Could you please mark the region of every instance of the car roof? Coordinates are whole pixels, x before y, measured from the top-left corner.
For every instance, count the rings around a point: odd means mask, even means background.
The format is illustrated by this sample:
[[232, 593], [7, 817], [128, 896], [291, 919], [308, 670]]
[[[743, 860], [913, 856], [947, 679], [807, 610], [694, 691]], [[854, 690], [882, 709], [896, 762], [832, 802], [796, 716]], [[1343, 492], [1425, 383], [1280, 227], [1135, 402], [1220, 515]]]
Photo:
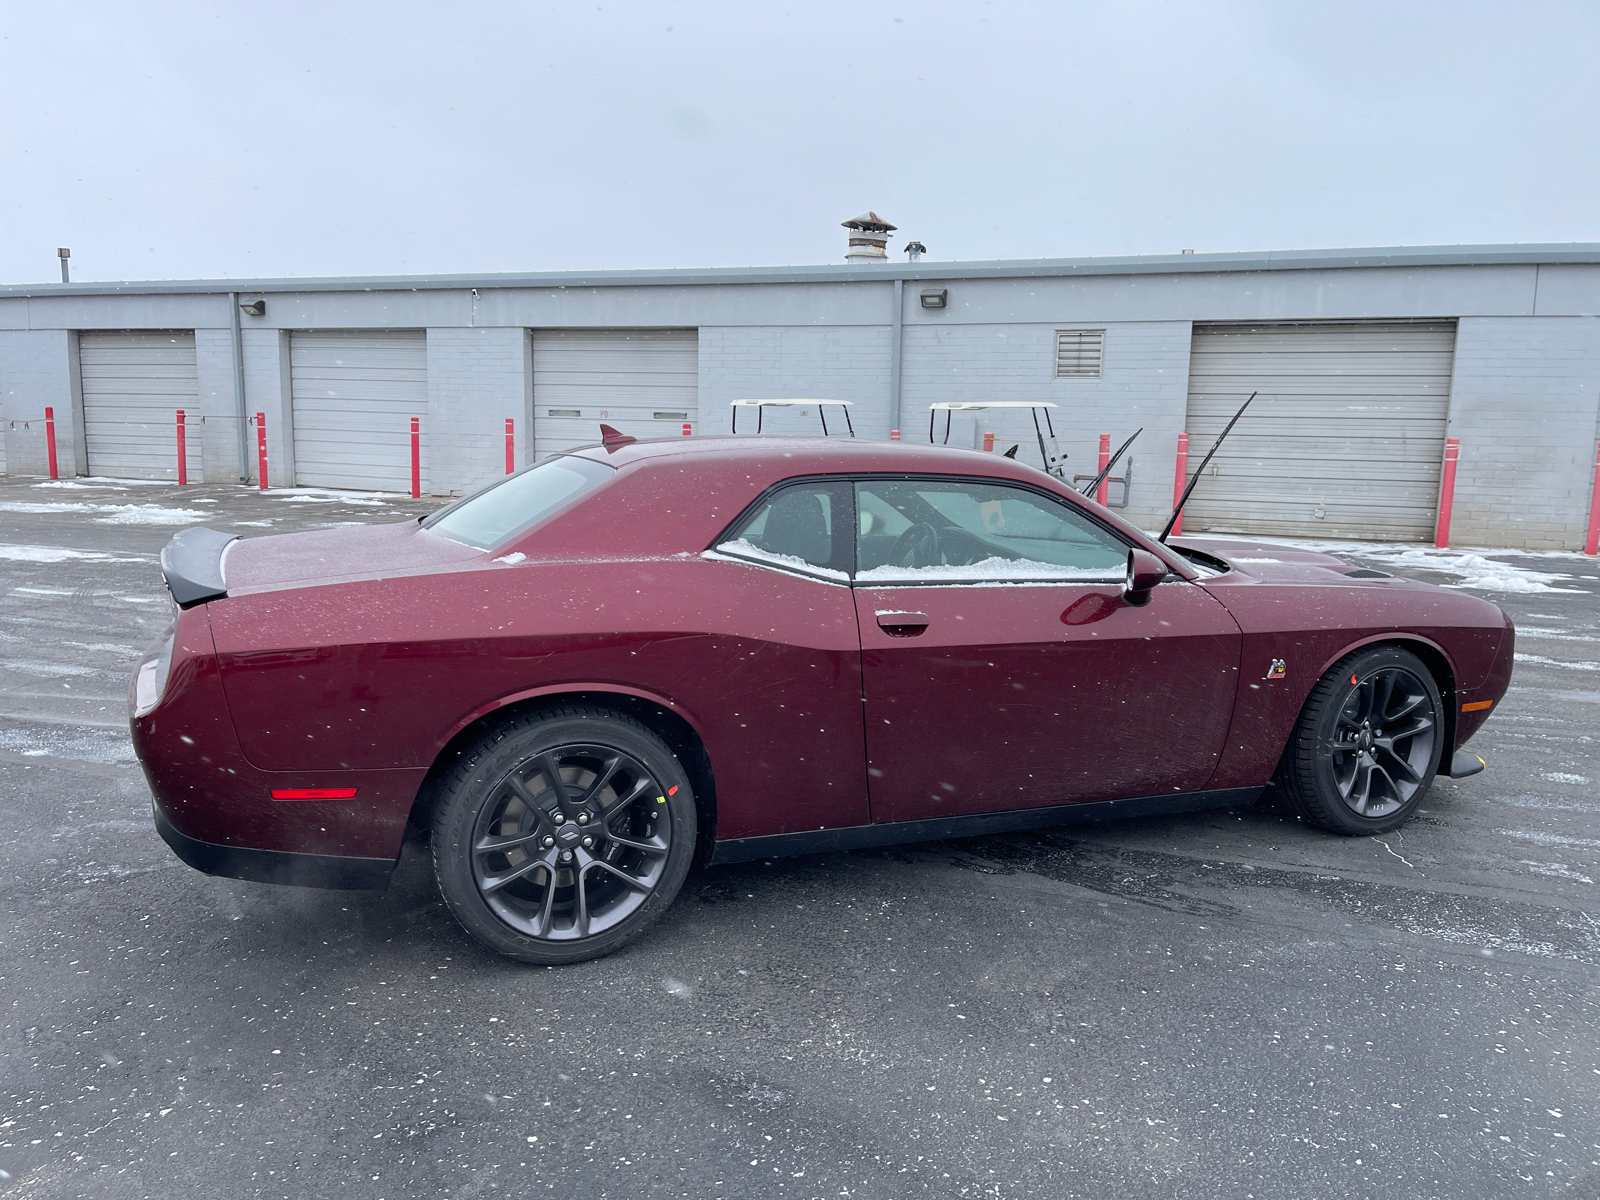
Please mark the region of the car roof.
[[771, 435], [699, 435], [687, 438], [642, 439], [619, 446], [590, 445], [569, 452], [619, 468], [649, 460], [671, 460], [674, 466], [689, 467], [698, 459], [721, 468], [746, 465], [763, 471], [778, 468], [786, 475], [863, 472], [895, 472], [994, 476], [1062, 490], [1064, 485], [1041, 470], [1000, 454], [953, 447], [838, 437]]

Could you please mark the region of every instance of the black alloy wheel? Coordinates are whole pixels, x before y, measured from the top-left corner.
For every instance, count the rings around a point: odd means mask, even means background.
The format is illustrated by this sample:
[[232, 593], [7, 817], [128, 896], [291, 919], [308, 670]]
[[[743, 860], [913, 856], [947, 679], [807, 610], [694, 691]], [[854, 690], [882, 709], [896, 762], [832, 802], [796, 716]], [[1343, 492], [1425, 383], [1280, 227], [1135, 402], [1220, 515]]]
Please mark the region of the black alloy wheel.
[[1435, 760], [1434, 747], [1439, 734], [1437, 711], [1422, 680], [1404, 667], [1386, 666], [1368, 672], [1365, 677], [1353, 672], [1350, 695], [1337, 714], [1335, 735], [1330, 748], [1330, 765], [1341, 800], [1358, 816], [1376, 820], [1401, 809], [1422, 787]]
[[1338, 833], [1357, 836], [1385, 832], [1399, 826], [1417, 809], [1430, 786], [1444, 750], [1444, 709], [1439, 688], [1428, 668], [1414, 654], [1396, 647], [1379, 647], [1350, 654], [1326, 674], [1313, 689], [1291, 738], [1274, 783], [1300, 818]]
[[492, 802], [481, 807], [473, 842], [474, 878], [486, 905], [508, 925], [532, 936], [554, 940], [579, 940], [613, 927], [639, 908], [659, 881], [671, 848], [672, 824], [663, 786], [636, 759], [610, 747], [570, 744], [542, 753], [512, 769], [494, 790]]
[[495, 951], [527, 962], [573, 962], [611, 952], [642, 931], [670, 905], [689, 866], [695, 839], [695, 811], [687, 777], [675, 756], [651, 731], [622, 714], [567, 707], [516, 720], [494, 732], [453, 769], [434, 819], [434, 860], [443, 896], [465, 928]]

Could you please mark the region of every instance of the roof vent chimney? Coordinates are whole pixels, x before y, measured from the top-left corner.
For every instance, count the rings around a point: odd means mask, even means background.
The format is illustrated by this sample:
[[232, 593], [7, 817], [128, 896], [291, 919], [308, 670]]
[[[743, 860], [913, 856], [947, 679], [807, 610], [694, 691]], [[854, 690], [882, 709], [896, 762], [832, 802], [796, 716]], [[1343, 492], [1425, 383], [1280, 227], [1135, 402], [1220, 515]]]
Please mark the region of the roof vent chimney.
[[850, 232], [846, 261], [856, 263], [887, 262], [886, 245], [888, 238], [897, 227], [884, 221], [875, 212], [870, 211], [842, 223]]

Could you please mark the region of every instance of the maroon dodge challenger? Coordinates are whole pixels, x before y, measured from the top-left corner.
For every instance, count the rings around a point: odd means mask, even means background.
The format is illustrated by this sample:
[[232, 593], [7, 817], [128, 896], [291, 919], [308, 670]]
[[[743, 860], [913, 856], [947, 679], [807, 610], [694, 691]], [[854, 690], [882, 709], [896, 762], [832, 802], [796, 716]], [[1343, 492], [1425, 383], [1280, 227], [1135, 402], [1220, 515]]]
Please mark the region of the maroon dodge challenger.
[[239, 539], [202, 528], [179, 533], [161, 555], [176, 622], [137, 668], [130, 694], [132, 736], [154, 795], [156, 828], [180, 858], [205, 873], [333, 889], [385, 887], [410, 822], [428, 826], [441, 895], [465, 928], [494, 951], [529, 963], [566, 963], [609, 952], [641, 933], [671, 904], [690, 866], [1251, 803], [1271, 784], [1297, 817], [1343, 835], [1384, 833], [1416, 811], [1437, 772], [1457, 778], [1483, 769], [1462, 747], [1507, 691], [1515, 631], [1495, 604], [1305, 551], [1208, 539], [1162, 545], [1042, 471], [991, 453], [857, 441], [737, 436], [637, 442], [620, 435], [529, 468], [415, 522]]

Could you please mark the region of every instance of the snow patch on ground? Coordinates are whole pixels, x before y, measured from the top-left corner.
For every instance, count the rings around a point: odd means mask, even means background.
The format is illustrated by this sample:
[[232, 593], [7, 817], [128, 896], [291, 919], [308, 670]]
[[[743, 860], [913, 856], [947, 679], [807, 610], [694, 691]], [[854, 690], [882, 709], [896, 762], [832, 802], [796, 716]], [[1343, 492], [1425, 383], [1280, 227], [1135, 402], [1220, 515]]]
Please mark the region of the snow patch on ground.
[[32, 757], [45, 757], [105, 764], [132, 761], [135, 757], [128, 732], [122, 729], [98, 729], [86, 727], [37, 726], [33, 728], [0, 728], [0, 749]]
[[1528, 867], [1535, 873], [1547, 876], [1570, 879], [1589, 884], [1594, 882], [1592, 878], [1569, 868], [1565, 863], [1544, 863], [1527, 860], [1518, 860], [1524, 865]]
[[1520, 663], [1555, 666], [1570, 669], [1588, 671], [1600, 671], [1600, 663], [1585, 661], [1561, 661], [1538, 655], [1519, 653], [1514, 654], [1515, 662]]
[[1501, 829], [1495, 831], [1499, 834], [1532, 842], [1539, 845], [1548, 846], [1592, 848], [1600, 848], [1600, 839], [1567, 837], [1548, 833], [1542, 831]]
[[41, 502], [8, 501], [0, 503], [0, 511], [34, 514], [55, 514], [80, 513], [92, 516], [97, 523], [170, 525], [187, 524], [206, 519], [210, 514], [204, 510], [194, 509], [170, 508], [154, 505], [110, 505], [81, 502]]
[[1493, 797], [1494, 801], [1511, 807], [1546, 811], [1565, 811], [1600, 814], [1600, 803], [1595, 802], [1535, 794], [1519, 794]]
[[113, 653], [127, 655], [136, 655], [140, 653], [136, 648], [116, 643], [86, 643], [71, 641], [64, 641], [62, 645], [98, 652]]
[[355, 492], [318, 488], [298, 488], [294, 489], [268, 489], [268, 496], [285, 502], [304, 503], [341, 503], [360, 506], [381, 507], [387, 506], [388, 500], [405, 498], [396, 493]]
[[70, 664], [24, 659], [0, 659], [0, 670], [6, 670], [41, 678], [76, 677], [105, 674], [102, 670]]
[[51, 480], [32, 485], [37, 488], [121, 490], [126, 490], [132, 487], [153, 487], [174, 486], [176, 480], [150, 480], [120, 479], [108, 477], [84, 477], [71, 480]]
[[175, 508], [146, 505], [120, 505], [116, 506], [100, 506], [101, 511], [107, 514], [95, 518], [96, 523], [107, 524], [152, 525], [184, 525], [207, 519], [210, 515], [206, 510]]
[[1590, 782], [1588, 777], [1578, 774], [1567, 772], [1552, 772], [1542, 771], [1538, 773], [1541, 779], [1551, 782], [1574, 784], [1586, 784]]
[[0, 560], [42, 563], [58, 563], [66, 561], [121, 562], [144, 563], [151, 560], [143, 558], [125, 558], [102, 552], [72, 550], [61, 547], [55, 547], [9, 544], [0, 544]]

